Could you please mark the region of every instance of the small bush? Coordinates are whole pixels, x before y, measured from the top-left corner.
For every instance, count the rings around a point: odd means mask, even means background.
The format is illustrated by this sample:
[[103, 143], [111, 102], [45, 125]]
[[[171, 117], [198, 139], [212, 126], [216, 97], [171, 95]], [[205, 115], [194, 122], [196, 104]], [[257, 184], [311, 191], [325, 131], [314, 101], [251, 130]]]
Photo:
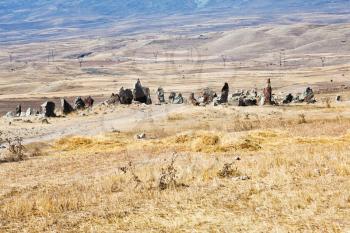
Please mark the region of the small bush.
[[234, 162], [230, 163], [225, 163], [222, 169], [218, 172], [218, 176], [221, 178], [224, 178], [237, 177], [241, 176], [241, 174], [238, 170], [238, 168], [233, 166], [236, 163]]
[[7, 138], [4, 140], [0, 140], [2, 141], [6, 141], [8, 145], [7, 149], [7, 153], [0, 161], [1, 162], [16, 162], [25, 160], [27, 157], [24, 152], [25, 150], [25, 148], [23, 144], [23, 138], [19, 137], [14, 137], [16, 138]]

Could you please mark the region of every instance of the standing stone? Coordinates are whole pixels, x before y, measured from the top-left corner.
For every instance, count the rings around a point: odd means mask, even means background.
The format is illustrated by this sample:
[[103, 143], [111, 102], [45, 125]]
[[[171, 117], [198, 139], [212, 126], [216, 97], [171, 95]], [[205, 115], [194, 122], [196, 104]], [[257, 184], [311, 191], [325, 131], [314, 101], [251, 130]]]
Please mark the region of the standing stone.
[[146, 97], [146, 101], [145, 104], [150, 105], [152, 104], [150, 89], [147, 87], [143, 87], [144, 93]]
[[17, 105], [15, 113], [16, 116], [20, 116], [22, 112], [22, 107], [19, 103], [19, 105]]
[[288, 104], [292, 102], [294, 98], [292, 94], [290, 93], [286, 96], [285, 97], [283, 101], [283, 104]]
[[194, 93], [191, 93], [189, 97], [189, 101], [192, 105], [197, 106], [199, 106], [199, 103], [196, 99], [194, 95]]
[[74, 111], [74, 108], [69, 104], [67, 100], [63, 99], [61, 99], [61, 103], [62, 113], [66, 115], [69, 114]]
[[169, 96], [169, 103], [173, 103], [176, 96], [176, 93], [175, 92], [171, 92]]
[[113, 105], [120, 104], [120, 98], [118, 94], [116, 94], [112, 93], [111, 97], [106, 101], [107, 105]]
[[173, 104], [183, 104], [184, 102], [184, 100], [181, 93], [178, 93], [176, 97], [174, 99]]
[[42, 110], [42, 114], [46, 117], [56, 117], [55, 110], [55, 103], [51, 102], [52, 101], [49, 101], [45, 102], [45, 103], [41, 105]]
[[221, 96], [219, 102], [221, 104], [223, 103], [227, 103], [228, 101], [229, 90], [229, 86], [228, 83], [225, 83], [221, 91]]
[[81, 97], [77, 97], [74, 102], [74, 109], [77, 110], [81, 110], [85, 108], [85, 103]]
[[34, 115], [34, 112], [32, 108], [28, 108], [25, 114], [26, 117], [31, 117], [29, 116]]
[[165, 94], [163, 88], [159, 87], [157, 91], [157, 94], [158, 100], [160, 104], [165, 103]]
[[307, 103], [314, 103], [317, 101], [314, 98], [314, 93], [313, 91], [309, 86], [304, 93], [304, 101]]
[[202, 93], [203, 100], [203, 104], [211, 104], [209, 103], [213, 102], [214, 98], [218, 96], [217, 95], [214, 91], [209, 88], [205, 88]]
[[95, 101], [94, 100], [91, 96], [88, 96], [88, 97], [84, 99], [85, 106], [89, 108], [92, 108]]
[[133, 94], [131, 90], [129, 89], [125, 89], [122, 87], [119, 92], [120, 102], [121, 104], [128, 105], [132, 104], [133, 98]]
[[267, 85], [263, 92], [264, 92], [265, 103], [263, 104], [267, 105], [271, 105], [272, 103], [272, 92], [271, 81], [269, 78], [267, 81]]
[[134, 100], [135, 101], [142, 103], [149, 104], [147, 105], [152, 104], [152, 102], [150, 94], [150, 89], [146, 87], [143, 87], [139, 79], [138, 79], [135, 85], [135, 88], [133, 92]]

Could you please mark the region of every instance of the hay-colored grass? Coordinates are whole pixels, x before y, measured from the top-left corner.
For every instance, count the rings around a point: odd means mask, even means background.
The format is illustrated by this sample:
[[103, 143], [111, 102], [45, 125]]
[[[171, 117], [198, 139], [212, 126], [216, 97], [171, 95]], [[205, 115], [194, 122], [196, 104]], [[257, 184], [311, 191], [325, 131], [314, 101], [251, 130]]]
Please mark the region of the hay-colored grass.
[[[288, 121], [278, 119], [274, 116], [259, 117], [261, 124], [251, 129], [236, 130], [213, 127], [199, 130], [195, 124], [189, 125], [193, 113], [184, 114], [184, 118], [163, 127], [163, 122], [153, 123], [145, 133], [153, 137], [142, 140], [135, 139], [134, 132], [111, 133], [95, 136], [85, 136], [65, 137], [43, 147], [44, 156], [35, 157], [24, 162], [1, 165], [0, 175], [7, 176], [0, 183], [1, 190], [0, 229], [4, 232], [113, 232], [317, 232], [348, 232], [350, 219], [350, 135], [346, 129], [350, 126], [350, 120], [345, 116], [340, 119], [327, 119], [322, 110], [309, 108], [308, 121], [302, 125], [298, 124], [298, 110], [289, 110]], [[162, 170], [169, 165], [173, 152], [179, 153], [175, 165], [177, 186], [162, 191], [159, 186]], [[219, 118], [209, 112], [201, 123], [215, 124], [225, 118], [230, 125], [232, 116], [228, 113]], [[233, 163], [231, 176], [219, 176], [226, 163]], [[256, 117], [251, 117], [243, 124], [256, 124]], [[270, 119], [275, 121], [274, 125], [268, 123]], [[222, 113], [231, 111], [223, 108]]]

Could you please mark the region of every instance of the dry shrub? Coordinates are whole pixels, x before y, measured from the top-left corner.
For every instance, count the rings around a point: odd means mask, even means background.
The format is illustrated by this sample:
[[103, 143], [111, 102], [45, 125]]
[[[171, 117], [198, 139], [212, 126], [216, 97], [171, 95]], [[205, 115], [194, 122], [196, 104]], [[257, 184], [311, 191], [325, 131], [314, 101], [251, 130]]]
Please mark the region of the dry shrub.
[[211, 146], [216, 145], [219, 143], [219, 137], [216, 135], [205, 135], [201, 138], [201, 142], [205, 145]]
[[305, 114], [299, 114], [298, 117], [299, 117], [298, 124], [303, 124], [307, 123], [306, 119], [305, 116], [306, 118]]
[[239, 172], [237, 167], [233, 167], [233, 165], [236, 163], [234, 162], [232, 163], [225, 163], [222, 169], [218, 172], [218, 176], [222, 178], [238, 177], [242, 174]]
[[176, 180], [178, 179], [177, 175], [177, 171], [174, 166], [175, 163], [177, 158], [178, 158], [178, 154], [174, 153], [171, 160], [170, 164], [168, 165], [164, 168], [162, 168], [161, 176], [160, 177], [158, 186], [160, 190], [165, 190], [170, 188], [187, 187], [189, 187], [187, 185], [180, 183]]
[[118, 169], [121, 171], [125, 174], [130, 173], [133, 181], [136, 183], [135, 188], [139, 187], [139, 186], [142, 182], [139, 177], [139, 176], [136, 175], [135, 170], [135, 165], [130, 161], [127, 166], [121, 167]]
[[261, 149], [262, 148], [259, 144], [259, 143], [256, 142], [249, 138], [245, 138], [241, 143], [236, 146], [237, 149], [252, 151], [257, 151]]
[[324, 97], [323, 99], [322, 97], [322, 102], [324, 102], [326, 108], [331, 108], [331, 98], [329, 97]]
[[4, 158], [0, 159], [0, 163], [3, 162], [16, 162], [25, 160], [27, 157], [24, 152], [25, 150], [25, 148], [23, 144], [23, 138], [19, 137], [14, 137], [16, 138], [7, 138], [0, 141], [6, 141], [8, 145], [7, 149], [7, 153], [5, 154]]

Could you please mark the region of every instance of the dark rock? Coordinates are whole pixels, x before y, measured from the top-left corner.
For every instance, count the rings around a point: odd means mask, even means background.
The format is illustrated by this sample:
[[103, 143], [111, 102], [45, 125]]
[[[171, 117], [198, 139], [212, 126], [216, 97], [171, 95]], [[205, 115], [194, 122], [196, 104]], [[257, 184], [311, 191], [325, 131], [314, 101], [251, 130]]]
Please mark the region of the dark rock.
[[184, 100], [181, 93], [178, 93], [175, 97], [173, 103], [174, 104], [183, 104], [184, 102]]
[[189, 103], [190, 103], [195, 106], [199, 106], [199, 103], [196, 99], [194, 95], [194, 93], [191, 93], [189, 97]]
[[283, 104], [288, 104], [292, 102], [294, 98], [292, 94], [291, 93], [286, 96], [285, 97], [283, 101]]
[[157, 91], [157, 95], [159, 103], [165, 103], [165, 96], [163, 88], [159, 87]]
[[175, 92], [171, 92], [169, 96], [169, 103], [173, 103], [176, 96], [176, 93]]
[[92, 108], [95, 101], [94, 100], [91, 96], [88, 96], [88, 97], [84, 99], [85, 106], [89, 108]]
[[120, 104], [120, 98], [118, 94], [116, 94], [112, 93], [111, 97], [106, 101], [107, 105], [113, 105]]
[[81, 97], [77, 97], [74, 102], [74, 109], [76, 110], [80, 110], [85, 109], [85, 103]]
[[63, 99], [61, 99], [61, 103], [62, 113], [66, 115], [69, 114], [74, 111], [74, 108], [70, 105], [72, 104], [69, 104], [67, 100]]
[[267, 105], [272, 105], [272, 93], [271, 80], [269, 79], [267, 80], [267, 84], [266, 89], [265, 87], [263, 92], [264, 96], [264, 100], [265, 100], [264, 104]]
[[20, 104], [18, 105], [17, 105], [15, 113], [16, 116], [20, 116], [22, 112], [22, 108]]
[[304, 93], [304, 102], [309, 103], [314, 103], [317, 101], [314, 98], [314, 93], [313, 91], [309, 86]]
[[238, 106], [253, 106], [257, 105], [257, 100], [258, 99], [254, 98], [240, 97], [239, 100]]
[[219, 103], [221, 104], [226, 103], [228, 102], [229, 88], [229, 87], [228, 83], [225, 83], [221, 91], [221, 96], [218, 102]]
[[120, 102], [122, 104], [126, 105], [130, 105], [132, 103], [133, 99], [133, 94], [131, 90], [129, 89], [125, 89], [122, 87], [119, 92]]
[[139, 79], [138, 79], [135, 85], [135, 88], [133, 92], [133, 97], [134, 101], [136, 101], [142, 103], [148, 104], [152, 104], [152, 102], [150, 94], [150, 89], [146, 87], [143, 87]]
[[45, 103], [41, 105], [42, 113], [45, 117], [56, 117], [55, 110], [55, 103], [51, 102], [52, 101], [49, 101], [45, 102]]

